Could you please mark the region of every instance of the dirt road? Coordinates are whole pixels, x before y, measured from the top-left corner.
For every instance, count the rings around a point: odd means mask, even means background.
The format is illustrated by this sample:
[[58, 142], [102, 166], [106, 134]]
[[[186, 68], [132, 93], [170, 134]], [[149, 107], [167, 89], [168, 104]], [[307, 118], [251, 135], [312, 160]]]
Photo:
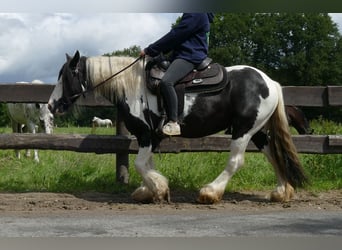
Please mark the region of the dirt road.
[[170, 237], [237, 236], [292, 236], [297, 237], [310, 236], [342, 236], [342, 191], [338, 190], [315, 194], [303, 191], [296, 194], [296, 198], [292, 201], [287, 203], [273, 203], [265, 199], [266, 192], [227, 193], [222, 202], [212, 205], [200, 205], [195, 203], [196, 193], [180, 193], [172, 194], [172, 204], [142, 204], [134, 203], [127, 194], [116, 194], [86, 193], [77, 195], [50, 193], [20, 193], [16, 194], [0, 193], [0, 236], [49, 237], [54, 236], [67, 237], [71, 236], [84, 237]]
[[52, 193], [0, 193], [0, 212], [15, 214], [28, 213], [32, 214], [36, 213], [40, 214], [45, 213], [62, 213], [66, 211], [98, 211], [116, 213], [170, 213], [178, 211], [210, 211], [214, 210], [233, 211], [263, 212], [272, 211], [306, 211], [311, 210], [342, 211], [342, 190], [327, 191], [329, 192], [314, 193], [303, 191], [297, 192], [295, 199], [287, 203], [279, 203], [269, 202], [266, 198], [269, 192], [254, 192], [226, 193], [222, 202], [212, 205], [202, 205], [195, 203], [197, 193], [171, 193], [171, 204], [140, 204], [136, 203], [126, 194], [88, 193], [78, 194]]

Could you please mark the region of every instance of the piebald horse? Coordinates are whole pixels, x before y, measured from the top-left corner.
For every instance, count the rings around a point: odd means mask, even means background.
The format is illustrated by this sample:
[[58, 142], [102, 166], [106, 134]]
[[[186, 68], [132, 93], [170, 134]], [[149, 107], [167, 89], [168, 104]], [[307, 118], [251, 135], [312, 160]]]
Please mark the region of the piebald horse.
[[[270, 196], [271, 201], [288, 201], [293, 197], [295, 188], [303, 186], [307, 180], [291, 137], [284, 107], [284, 103], [281, 86], [258, 69], [248, 66], [233, 66], [226, 68], [228, 83], [225, 88], [217, 93], [185, 93], [183, 119], [181, 126], [181, 136], [189, 138], [204, 137], [228, 129], [232, 130], [232, 138], [230, 148], [230, 154], [226, 167], [213, 181], [200, 189], [197, 202], [209, 204], [219, 202], [222, 198], [227, 185], [234, 174], [244, 163], [244, 157], [247, 146], [250, 140], [266, 155], [269, 162], [273, 165], [277, 179], [277, 186]], [[156, 170], [153, 163], [153, 151], [163, 138], [158, 135], [155, 130], [159, 124], [161, 117], [156, 96], [147, 89], [145, 81], [144, 60], [135, 60], [129, 57], [81, 57], [77, 50], [73, 57], [66, 55], [67, 59], [59, 73], [58, 81], [51, 95], [48, 103], [50, 110], [54, 113], [64, 113], [84, 92], [94, 91], [117, 103], [117, 107], [123, 115], [124, 122], [130, 133], [136, 136], [139, 148], [135, 163], [135, 168], [142, 177], [143, 183], [132, 194], [133, 199], [140, 202], [157, 202], [170, 201], [168, 179]]]
[[[53, 114], [49, 111], [47, 103], [8, 103], [7, 106], [8, 114], [11, 120], [12, 129], [13, 133], [32, 133], [34, 134], [38, 132], [43, 133], [51, 134], [53, 131], [54, 122], [54, 118]], [[39, 162], [38, 150], [34, 149], [34, 161]], [[42, 84], [43, 82], [39, 80], [35, 80], [31, 82], [37, 84]], [[20, 151], [16, 149], [16, 156], [20, 159]], [[30, 150], [26, 150], [26, 156], [30, 158]], [[17, 82], [20, 83], [28, 83], [26, 82]]]

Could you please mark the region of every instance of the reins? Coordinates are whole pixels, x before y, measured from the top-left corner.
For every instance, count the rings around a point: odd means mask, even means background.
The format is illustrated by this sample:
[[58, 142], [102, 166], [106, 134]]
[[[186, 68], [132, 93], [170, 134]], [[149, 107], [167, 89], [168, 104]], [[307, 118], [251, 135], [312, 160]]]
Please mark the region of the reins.
[[93, 86], [90, 88], [85, 89], [80, 93], [74, 95], [69, 98], [72, 99], [77, 98], [82, 95], [84, 96], [87, 93], [94, 90], [95, 89], [103, 85], [107, 82], [115, 77], [124, 71], [131, 67], [135, 64], [141, 59], [145, 57], [143, 56], [139, 56], [139, 57], [134, 60], [134, 61], [117, 72], [109, 77], [105, 79], [95, 86]]
[[98, 84], [90, 89], [89, 90], [91, 91], [101, 86], [107, 82], [108, 81], [115, 77], [124, 71], [131, 67], [136, 63], [142, 58], [144, 57], [142, 56], [140, 56], [133, 61], [133, 62], [126, 66], [122, 69], [109, 77], [102, 81]]
[[[131, 67], [135, 64], [141, 59], [145, 59], [145, 56], [139, 56], [139, 57], [134, 60], [134, 61], [117, 72], [109, 77], [105, 79], [95, 86], [90, 87], [92, 88], [87, 88], [87, 89], [81, 84], [83, 91], [80, 93], [74, 95], [67, 99], [70, 99], [68, 100], [79, 98], [82, 94], [84, 97], [86, 93], [92, 91], [97, 88], [103, 85], [107, 82], [115, 77], [124, 71]], [[148, 118], [148, 122], [152, 129], [153, 131], [154, 129], [153, 123], [152, 120], [151, 115], [149, 112]], [[150, 110], [149, 103], [148, 101], [146, 92], [145, 92], [147, 109]], [[145, 60], [144, 63], [145, 65]], [[146, 91], [146, 89], [144, 90]]]

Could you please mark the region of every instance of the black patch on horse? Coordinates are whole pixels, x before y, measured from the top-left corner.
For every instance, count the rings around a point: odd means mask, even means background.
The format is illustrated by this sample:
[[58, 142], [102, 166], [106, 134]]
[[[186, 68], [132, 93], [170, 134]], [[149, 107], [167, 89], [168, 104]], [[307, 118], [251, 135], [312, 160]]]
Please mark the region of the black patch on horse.
[[269, 90], [266, 83], [262, 77], [258, 72], [251, 68], [242, 68], [244, 69], [235, 70], [228, 72], [228, 80], [230, 83], [230, 104], [232, 108], [232, 117], [234, 117], [232, 120], [232, 135], [233, 139], [237, 139], [245, 134], [253, 127], [258, 114], [259, 107], [261, 102], [260, 97], [264, 99], [269, 96]]
[[123, 117], [124, 122], [126, 127], [130, 133], [136, 136], [138, 141], [138, 145], [141, 147], [147, 147], [152, 145], [152, 152], [158, 146], [161, 140], [161, 136], [157, 135], [156, 131], [150, 128], [157, 127], [158, 122], [160, 119], [154, 114], [148, 110], [144, 110], [144, 115], [149, 124], [149, 126], [140, 119], [130, 114], [130, 109], [126, 102], [122, 101], [118, 101], [117, 104], [118, 111]]

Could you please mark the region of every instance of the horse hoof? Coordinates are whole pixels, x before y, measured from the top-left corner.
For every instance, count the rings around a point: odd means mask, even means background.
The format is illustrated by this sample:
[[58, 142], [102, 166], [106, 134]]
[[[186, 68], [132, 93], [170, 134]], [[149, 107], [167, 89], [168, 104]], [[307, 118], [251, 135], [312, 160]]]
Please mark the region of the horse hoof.
[[219, 194], [213, 190], [213, 188], [209, 186], [205, 186], [207, 187], [203, 187], [200, 191], [199, 196], [196, 201], [201, 204], [214, 204], [220, 202], [222, 198], [223, 194]]
[[168, 188], [167, 190], [166, 190], [163, 192], [159, 192], [158, 195], [156, 195], [154, 199], [154, 203], [170, 203], [170, 193]]
[[287, 202], [291, 200], [294, 196], [294, 189], [291, 185], [287, 183], [286, 185], [285, 192], [273, 191], [270, 196], [270, 201], [275, 202]]
[[132, 199], [138, 202], [146, 203], [150, 203], [153, 202], [153, 193], [146, 187], [144, 186], [142, 186], [138, 188], [131, 194]]
[[134, 191], [131, 196], [133, 200], [143, 203], [163, 203], [165, 202], [170, 203], [170, 193], [168, 188], [165, 192], [158, 192], [158, 194], [153, 194], [147, 187], [143, 186], [141, 186]]

